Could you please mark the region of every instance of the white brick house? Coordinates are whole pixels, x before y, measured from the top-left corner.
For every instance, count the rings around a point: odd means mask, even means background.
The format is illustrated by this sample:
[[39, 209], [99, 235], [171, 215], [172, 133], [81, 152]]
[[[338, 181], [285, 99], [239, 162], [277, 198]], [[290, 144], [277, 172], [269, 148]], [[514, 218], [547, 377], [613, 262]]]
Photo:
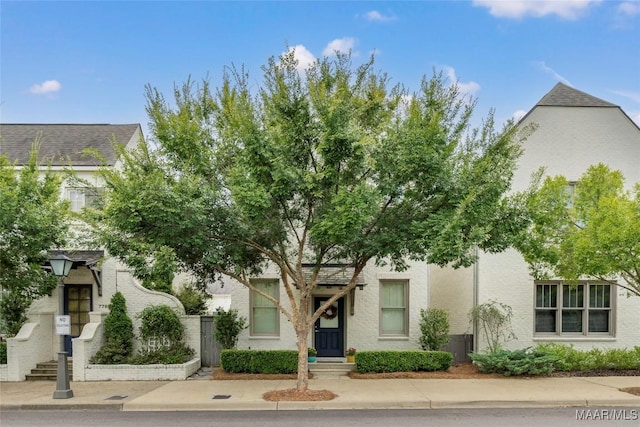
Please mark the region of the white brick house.
[[[420, 310], [428, 306], [429, 269], [426, 263], [414, 262], [405, 272], [395, 272], [386, 267], [378, 267], [371, 263], [364, 269], [358, 281], [359, 287], [333, 304], [337, 314], [319, 318], [315, 330], [310, 334], [308, 343], [318, 349], [318, 357], [344, 357], [346, 349], [353, 347], [359, 350], [402, 349], [420, 349]], [[236, 309], [250, 321], [250, 327], [241, 333], [238, 343], [238, 349], [296, 349], [296, 337], [292, 324], [270, 304], [241, 284], [227, 279], [225, 286], [231, 293], [231, 308]], [[288, 297], [279, 281], [279, 272], [267, 271], [254, 281], [271, 287], [273, 293], [286, 308], [290, 309]], [[314, 307], [319, 307], [319, 303], [346, 284], [352, 275], [347, 271], [348, 278], [342, 281], [334, 277], [329, 281], [318, 280], [320, 284], [314, 291]]]
[[[101, 248], [60, 248], [58, 252], [62, 252], [75, 262], [68, 277], [64, 278], [64, 300], [65, 314], [71, 315], [71, 333], [65, 342], [65, 350], [74, 357], [74, 380], [85, 380], [84, 371], [89, 358], [102, 343], [100, 322], [109, 311], [108, 307], [113, 294], [119, 290], [126, 297], [127, 309], [136, 326], [139, 322], [135, 315], [149, 305], [167, 304], [184, 314], [184, 307], [175, 297], [143, 288], [131, 275], [126, 266], [107, 256]], [[117, 154], [112, 144], [114, 138], [128, 149], [134, 147], [141, 141], [142, 133], [139, 124], [114, 125], [110, 124], [0, 124], [0, 154], [5, 155], [19, 168], [28, 162], [30, 151], [35, 140], [39, 140], [39, 160], [41, 165], [50, 164], [53, 171], [62, 173], [65, 168], [71, 167], [76, 176], [99, 188], [100, 182], [97, 172], [101, 164], [83, 150], [90, 149], [98, 151], [103, 157], [106, 166], [116, 168], [120, 165]], [[29, 321], [14, 338], [8, 339], [8, 374], [4, 380], [21, 381], [38, 363], [56, 359], [59, 348], [59, 338], [55, 334], [53, 316], [58, 314], [60, 297], [56, 288], [50, 295], [33, 302], [28, 313]], [[78, 211], [91, 202], [91, 194], [66, 179], [61, 186], [61, 197], [70, 200], [72, 210]], [[200, 354], [199, 319], [188, 330], [188, 344]], [[74, 351], [78, 347], [82, 348], [82, 355]], [[94, 320], [98, 323], [86, 329]]]
[[[474, 305], [493, 300], [510, 305], [514, 314], [512, 327], [518, 339], [507, 343], [507, 349], [523, 348], [546, 342], [573, 344], [577, 348], [629, 348], [640, 344], [640, 298], [636, 296], [627, 297], [627, 292], [619, 288], [584, 281], [578, 291], [580, 301], [568, 302], [568, 295], [573, 292], [560, 281], [537, 282], [530, 276], [527, 265], [515, 249], [499, 254], [482, 254], [474, 267], [458, 271], [433, 267], [431, 274], [431, 305], [448, 309], [451, 314], [452, 334], [474, 332], [476, 350], [483, 351], [487, 344], [469, 324], [467, 314]], [[521, 127], [535, 122], [538, 127], [525, 143], [524, 152], [514, 176], [513, 190], [523, 190], [529, 185], [532, 173], [543, 166], [548, 176], [563, 175], [574, 182], [592, 165], [602, 162], [612, 169], [621, 171], [626, 179], [625, 185], [629, 188], [640, 181], [640, 128], [618, 106], [559, 83], [520, 120]], [[536, 309], [536, 297], [551, 291], [559, 300]], [[603, 309], [598, 315], [589, 303], [598, 294], [606, 296]], [[569, 322], [569, 314], [581, 316], [577, 322]], [[565, 305], [561, 303], [564, 294]]]

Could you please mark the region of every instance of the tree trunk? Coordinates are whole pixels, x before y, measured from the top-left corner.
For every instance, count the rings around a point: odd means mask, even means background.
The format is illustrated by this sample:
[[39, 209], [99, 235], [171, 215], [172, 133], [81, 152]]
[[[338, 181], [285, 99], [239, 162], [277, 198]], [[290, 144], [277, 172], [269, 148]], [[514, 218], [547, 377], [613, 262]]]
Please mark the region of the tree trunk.
[[298, 371], [296, 387], [297, 391], [306, 391], [308, 388], [308, 382], [309, 378], [308, 371], [308, 341], [309, 329], [305, 327], [303, 328], [296, 328], [299, 355], [298, 366]]

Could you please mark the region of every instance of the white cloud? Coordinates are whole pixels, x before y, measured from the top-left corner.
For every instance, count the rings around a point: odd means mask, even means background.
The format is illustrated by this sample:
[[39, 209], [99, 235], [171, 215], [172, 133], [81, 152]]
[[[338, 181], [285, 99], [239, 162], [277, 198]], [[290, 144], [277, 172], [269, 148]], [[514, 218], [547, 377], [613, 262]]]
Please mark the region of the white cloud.
[[620, 3], [617, 7], [617, 10], [620, 14], [628, 16], [634, 16], [640, 14], [640, 3], [636, 2], [622, 2], [624, 3]]
[[451, 67], [445, 67], [445, 72], [450, 81], [452, 85], [456, 85], [462, 95], [467, 96], [472, 96], [480, 90], [480, 85], [473, 81], [465, 83], [459, 81], [455, 73], [455, 69]]
[[376, 10], [368, 11], [365, 15], [365, 19], [372, 22], [385, 22], [392, 21], [398, 19], [394, 16], [388, 15], [384, 15]]
[[544, 61], [537, 61], [535, 64], [543, 71], [548, 74], [551, 74], [554, 78], [555, 79], [569, 86], [573, 86], [568, 80], [556, 72], [555, 70], [548, 66], [546, 64]]
[[518, 121], [528, 113], [524, 110], [517, 110], [512, 114], [512, 118], [516, 121]]
[[628, 99], [636, 103], [640, 103], [640, 92], [620, 91], [613, 90], [612, 93], [613, 93], [617, 95]]
[[356, 41], [354, 38], [344, 37], [346, 38], [336, 39], [332, 41], [327, 45], [323, 51], [323, 56], [330, 56], [335, 55], [336, 52], [347, 53], [352, 50], [356, 43]]
[[502, 18], [520, 19], [528, 16], [541, 17], [554, 14], [564, 19], [571, 20], [576, 20], [586, 13], [589, 8], [601, 2], [603, 0], [497, 0], [473, 0], [473, 5], [488, 8], [491, 15]]
[[287, 51], [287, 53], [294, 51], [294, 57], [298, 63], [296, 67], [298, 72], [303, 72], [309, 68], [316, 60], [315, 56], [303, 45], [300, 44], [289, 48]]
[[30, 87], [29, 91], [33, 94], [45, 94], [54, 92], [58, 92], [61, 88], [61, 84], [56, 80], [47, 80], [39, 84], [35, 84]]

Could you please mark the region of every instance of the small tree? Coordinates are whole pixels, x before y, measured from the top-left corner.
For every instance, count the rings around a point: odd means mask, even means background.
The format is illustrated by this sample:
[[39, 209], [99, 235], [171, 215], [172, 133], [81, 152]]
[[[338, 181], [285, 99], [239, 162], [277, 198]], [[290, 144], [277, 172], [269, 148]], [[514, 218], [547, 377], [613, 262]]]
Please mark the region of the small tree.
[[28, 163], [19, 170], [4, 155], [0, 155], [0, 291], [3, 295], [0, 299], [0, 326], [5, 334], [12, 336], [18, 332], [26, 320], [26, 313], [32, 302], [54, 289], [57, 283], [56, 277], [44, 271], [41, 266], [47, 261], [47, 250], [64, 246], [68, 226], [67, 221], [69, 213], [68, 202], [60, 199], [60, 177], [48, 169], [43, 172], [38, 162], [38, 146], [36, 141], [31, 152]]
[[106, 342], [94, 356], [91, 360], [91, 363], [100, 364], [118, 364], [127, 363], [132, 354], [134, 333], [132, 319], [127, 315], [126, 305], [126, 301], [122, 293], [116, 292], [111, 299], [109, 307], [111, 312], [106, 316], [104, 323], [104, 330]]
[[446, 310], [438, 308], [430, 308], [428, 309], [420, 309], [421, 316], [420, 329], [422, 334], [420, 338], [420, 343], [423, 350], [432, 350], [436, 351], [449, 342], [449, 322], [448, 313]]
[[221, 344], [223, 349], [233, 349], [236, 347], [238, 338], [240, 332], [248, 327], [247, 320], [244, 316], [239, 316], [237, 309], [231, 309], [227, 311], [219, 308], [216, 312], [216, 316], [214, 322], [214, 334], [217, 341]]
[[[640, 183], [636, 183], [634, 190], [630, 192], [624, 190], [624, 178], [620, 171], [613, 170], [601, 163], [590, 167], [573, 186], [564, 176], [548, 177], [529, 203], [531, 222], [522, 239], [516, 239], [516, 247], [523, 255], [536, 279], [546, 279], [550, 277], [561, 277], [571, 281], [587, 278], [603, 281], [622, 288], [635, 295], [640, 297]], [[569, 204], [567, 190], [573, 187], [575, 191]]]
[[489, 353], [493, 353], [501, 349], [501, 342], [508, 342], [517, 338], [511, 329], [512, 310], [510, 306], [493, 300], [481, 304], [473, 307], [469, 314], [471, 321], [479, 324], [488, 346]]

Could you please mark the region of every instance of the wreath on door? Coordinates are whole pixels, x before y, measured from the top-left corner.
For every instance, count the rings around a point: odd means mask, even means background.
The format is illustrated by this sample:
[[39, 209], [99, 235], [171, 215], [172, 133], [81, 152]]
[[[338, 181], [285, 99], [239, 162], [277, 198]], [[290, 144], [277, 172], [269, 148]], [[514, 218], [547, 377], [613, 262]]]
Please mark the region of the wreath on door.
[[332, 305], [333, 306], [328, 307], [322, 314], [321, 316], [326, 319], [329, 320], [333, 319], [337, 316], [338, 312], [338, 308], [336, 306]]

